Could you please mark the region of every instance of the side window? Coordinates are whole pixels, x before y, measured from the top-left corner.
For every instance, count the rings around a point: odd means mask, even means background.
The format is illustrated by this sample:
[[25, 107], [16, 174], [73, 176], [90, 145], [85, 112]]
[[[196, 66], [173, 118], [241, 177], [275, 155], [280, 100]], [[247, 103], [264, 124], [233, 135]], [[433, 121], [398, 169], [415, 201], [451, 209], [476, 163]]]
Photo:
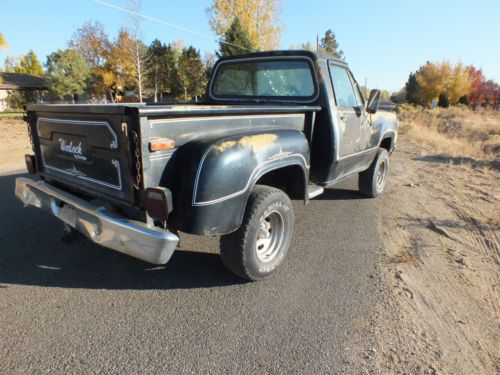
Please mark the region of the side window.
[[361, 92], [359, 85], [355, 79], [351, 71], [350, 74], [351, 79], [354, 89], [355, 92], [358, 105], [358, 106], [363, 107], [365, 102], [363, 94]]
[[355, 93], [350, 79], [348, 73], [346, 69], [335, 65], [330, 65], [330, 72], [333, 85], [336, 102], [337, 106], [342, 107], [349, 107], [353, 108], [358, 106]]

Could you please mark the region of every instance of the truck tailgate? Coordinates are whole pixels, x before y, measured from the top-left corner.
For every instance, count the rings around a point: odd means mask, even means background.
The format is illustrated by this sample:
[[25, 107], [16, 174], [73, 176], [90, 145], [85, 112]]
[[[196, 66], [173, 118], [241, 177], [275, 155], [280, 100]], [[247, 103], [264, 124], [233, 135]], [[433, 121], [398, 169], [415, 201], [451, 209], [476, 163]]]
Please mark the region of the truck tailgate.
[[100, 117], [79, 115], [69, 116], [65, 114], [49, 113], [51, 114], [37, 114], [36, 121], [31, 123], [33, 133], [39, 146], [38, 162], [43, 176], [59, 182], [64, 185], [97, 197], [108, 196], [117, 199], [129, 201], [133, 201], [133, 186], [130, 182], [131, 176], [130, 166], [131, 158], [129, 142], [126, 125], [119, 116]]

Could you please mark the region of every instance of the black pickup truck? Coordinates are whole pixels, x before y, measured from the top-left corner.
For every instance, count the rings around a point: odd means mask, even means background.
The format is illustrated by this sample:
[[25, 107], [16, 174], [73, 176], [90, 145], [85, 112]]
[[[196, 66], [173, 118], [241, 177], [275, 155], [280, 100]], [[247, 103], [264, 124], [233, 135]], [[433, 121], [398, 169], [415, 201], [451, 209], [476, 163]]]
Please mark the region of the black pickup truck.
[[30, 105], [26, 116], [35, 155], [26, 155], [27, 168], [34, 178], [19, 177], [16, 181], [15, 194], [23, 203], [47, 210], [66, 224], [98, 244], [155, 264], [167, 263], [178, 244], [178, 231], [199, 235], [220, 235], [221, 260], [229, 270], [243, 278], [257, 280], [269, 275], [282, 262], [292, 239], [294, 216], [291, 199], [309, 200], [348, 176], [359, 174], [359, 190], [364, 196], [375, 197], [382, 193], [387, 181], [390, 154], [394, 150], [397, 136], [397, 120], [392, 113], [377, 111], [381, 92], [374, 89], [366, 102], [355, 79], [344, 61], [328, 56], [306, 51], [274, 51], [248, 54], [221, 59], [215, 64], [203, 103], [192, 104]]

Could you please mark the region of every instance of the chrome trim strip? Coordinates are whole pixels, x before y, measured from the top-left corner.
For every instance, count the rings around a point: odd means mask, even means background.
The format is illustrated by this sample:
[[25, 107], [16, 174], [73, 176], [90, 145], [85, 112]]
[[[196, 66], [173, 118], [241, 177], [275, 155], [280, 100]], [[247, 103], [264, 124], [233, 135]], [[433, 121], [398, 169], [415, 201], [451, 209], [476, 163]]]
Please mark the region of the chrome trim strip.
[[375, 147], [357, 152], [339, 157], [338, 157], [337, 161], [338, 161], [361, 155], [372, 151], [378, 149], [378, 145], [377, 147]]
[[193, 119], [198, 120], [228, 120], [241, 119], [243, 118], [248, 119], [252, 119], [256, 118], [260, 119], [265, 118], [271, 118], [275, 119], [278, 117], [305, 117], [304, 113], [289, 114], [283, 113], [285, 114], [261, 115], [242, 115], [240, 116], [236, 115], [228, 116], [207, 116], [201, 117], [193, 116], [195, 117], [172, 118], [162, 119], [150, 120], [150, 125], [156, 125], [162, 123], [172, 123], [178, 122], [193, 121]]
[[164, 155], [150, 156], [150, 160], [158, 160], [167, 159], [171, 158], [172, 154], [166, 154]]
[[[275, 162], [277, 160], [269, 160], [259, 164], [253, 169], [246, 183], [244, 188], [238, 191], [228, 195], [212, 200], [208, 201], [198, 202], [196, 199], [198, 189], [199, 179], [204, 162], [208, 153], [216, 146], [212, 144], [205, 152], [202, 157], [196, 174], [194, 187], [193, 189], [192, 206], [204, 206], [219, 203], [226, 200], [230, 199], [242, 194], [247, 191], [253, 178], [261, 167], [267, 164]], [[303, 165], [309, 170], [310, 166], [307, 162], [306, 158], [301, 154], [292, 154], [281, 158], [280, 160], [298, 157], [304, 161]], [[293, 163], [289, 165], [301, 165], [303, 164], [297, 163]]]
[[117, 190], [122, 190], [122, 182], [120, 164], [118, 160], [112, 158], [111, 162], [118, 172], [118, 178], [119, 184], [117, 185], [112, 184], [98, 180], [76, 173], [72, 173], [66, 170], [51, 166], [45, 163], [44, 157], [42, 151], [42, 161], [45, 167], [52, 170], [75, 177], [85, 180]]

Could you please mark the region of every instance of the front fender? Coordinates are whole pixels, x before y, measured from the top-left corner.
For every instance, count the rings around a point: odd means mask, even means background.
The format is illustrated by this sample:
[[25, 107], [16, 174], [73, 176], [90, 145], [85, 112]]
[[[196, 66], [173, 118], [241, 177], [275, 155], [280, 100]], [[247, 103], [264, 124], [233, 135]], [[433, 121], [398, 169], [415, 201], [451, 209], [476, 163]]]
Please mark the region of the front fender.
[[237, 229], [241, 224], [247, 200], [254, 185], [262, 176], [270, 171], [297, 164], [303, 170], [305, 181], [297, 181], [302, 187], [309, 176], [309, 145], [303, 133], [292, 130], [277, 130], [271, 131], [226, 137], [207, 143], [198, 144], [196, 153], [199, 158], [194, 169], [188, 170], [190, 177], [183, 180], [189, 183], [191, 194], [185, 194], [181, 205], [178, 209], [175, 220], [178, 224], [178, 229], [189, 233], [210, 235], [227, 234]]
[[373, 127], [378, 130], [374, 135], [376, 138], [373, 143], [378, 146], [382, 143], [384, 139], [389, 138], [391, 139], [391, 152], [394, 147], [397, 138], [398, 124], [396, 114], [385, 111], [379, 111], [372, 117]]

